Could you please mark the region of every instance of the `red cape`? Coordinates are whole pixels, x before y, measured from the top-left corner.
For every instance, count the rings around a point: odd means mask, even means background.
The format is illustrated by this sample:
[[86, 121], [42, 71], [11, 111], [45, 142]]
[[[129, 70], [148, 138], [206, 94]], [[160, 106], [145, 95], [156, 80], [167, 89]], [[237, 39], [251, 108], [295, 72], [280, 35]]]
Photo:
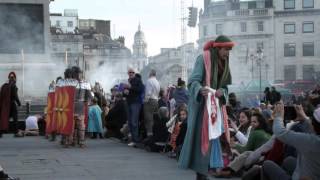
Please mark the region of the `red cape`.
[[11, 87], [9, 83], [6, 83], [2, 85], [0, 93], [0, 130], [8, 130], [9, 126], [10, 104], [11, 106], [10, 100], [11, 102], [10, 96], [11, 98]]

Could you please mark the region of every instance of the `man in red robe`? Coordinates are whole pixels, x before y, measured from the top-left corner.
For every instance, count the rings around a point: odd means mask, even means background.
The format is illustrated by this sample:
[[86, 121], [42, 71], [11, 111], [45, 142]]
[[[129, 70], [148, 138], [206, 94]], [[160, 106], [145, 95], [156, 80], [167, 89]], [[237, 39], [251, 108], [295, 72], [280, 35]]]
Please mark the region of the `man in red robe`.
[[18, 133], [18, 114], [17, 105], [21, 107], [21, 104], [18, 95], [18, 89], [16, 85], [16, 75], [14, 72], [10, 72], [8, 76], [8, 82], [4, 83], [1, 88], [0, 95], [0, 137], [1, 139], [2, 135], [3, 132], [8, 130], [9, 128], [9, 119], [13, 117], [13, 127], [14, 133]]

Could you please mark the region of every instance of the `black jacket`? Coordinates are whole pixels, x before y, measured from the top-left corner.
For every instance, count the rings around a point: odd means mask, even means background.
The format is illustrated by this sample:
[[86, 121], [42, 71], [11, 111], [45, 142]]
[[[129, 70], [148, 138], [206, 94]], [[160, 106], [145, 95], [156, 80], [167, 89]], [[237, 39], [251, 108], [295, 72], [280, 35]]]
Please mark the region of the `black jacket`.
[[106, 117], [106, 126], [108, 129], [112, 129], [115, 130], [115, 129], [119, 130], [122, 128], [123, 124], [125, 124], [128, 118], [128, 110], [127, 105], [125, 100], [119, 100], [121, 101], [116, 101], [114, 107], [110, 109], [110, 110], [107, 116]]
[[139, 103], [143, 100], [141, 99], [143, 95], [144, 90], [144, 86], [141, 79], [137, 77], [133, 77], [135, 78], [129, 79], [129, 84], [130, 82], [131, 88], [129, 90], [129, 94], [127, 95], [126, 96], [128, 104]]

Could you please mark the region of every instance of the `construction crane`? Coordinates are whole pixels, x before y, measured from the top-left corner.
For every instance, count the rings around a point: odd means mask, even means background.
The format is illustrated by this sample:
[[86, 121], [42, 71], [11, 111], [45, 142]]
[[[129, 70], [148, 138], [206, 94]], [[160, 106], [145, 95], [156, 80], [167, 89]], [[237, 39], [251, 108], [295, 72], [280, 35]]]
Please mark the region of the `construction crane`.
[[181, 0], [180, 3], [181, 23], [181, 48], [182, 66], [182, 80], [183, 78], [186, 82], [187, 80], [187, 67], [185, 45], [187, 40], [186, 31], [186, 21], [187, 19], [185, 13], [185, 0]]

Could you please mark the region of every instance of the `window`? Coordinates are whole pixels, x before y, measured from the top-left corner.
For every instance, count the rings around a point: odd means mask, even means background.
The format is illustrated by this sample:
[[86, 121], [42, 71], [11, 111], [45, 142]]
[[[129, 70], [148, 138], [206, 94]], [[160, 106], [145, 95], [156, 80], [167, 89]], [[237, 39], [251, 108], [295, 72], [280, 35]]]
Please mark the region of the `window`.
[[296, 80], [296, 66], [294, 65], [288, 65], [284, 66], [284, 80]]
[[264, 43], [262, 42], [257, 42], [257, 49], [264, 49]]
[[207, 36], [208, 35], [207, 32], [207, 26], [203, 26], [203, 36]]
[[314, 66], [312, 65], [303, 65], [303, 79], [306, 80], [313, 80], [314, 78], [315, 71], [314, 70]]
[[216, 24], [216, 33], [217, 35], [221, 35], [223, 30], [222, 28], [223, 28], [222, 24]]
[[247, 30], [247, 23], [245, 22], [241, 22], [240, 24], [241, 28], [241, 32], [246, 32]]
[[60, 27], [61, 25], [59, 20], [57, 20], [56, 23], [56, 27]]
[[256, 8], [261, 9], [265, 8], [265, 0], [257, 0], [256, 3]]
[[284, 0], [284, 9], [295, 9], [295, 0]]
[[314, 8], [314, 0], [303, 0], [303, 8]]
[[312, 42], [305, 42], [307, 43], [303, 43], [303, 56], [314, 56], [314, 43]]
[[225, 15], [227, 10], [226, 11], [226, 6], [224, 5], [216, 5], [218, 6], [213, 6], [212, 9], [212, 14], [217, 15]]
[[240, 2], [240, 9], [248, 9], [248, 2]]
[[287, 34], [294, 34], [295, 32], [295, 23], [285, 23], [284, 26], [284, 33]]
[[72, 21], [68, 21], [68, 23], [67, 21], [68, 27], [73, 27], [73, 22]]
[[296, 47], [295, 43], [286, 43], [284, 46], [284, 57], [290, 57], [295, 56]]
[[264, 30], [264, 25], [263, 21], [259, 21], [258, 23], [257, 21], [257, 28], [259, 32], [263, 32]]
[[303, 22], [303, 33], [313, 33], [314, 31], [314, 23], [312, 22]]

